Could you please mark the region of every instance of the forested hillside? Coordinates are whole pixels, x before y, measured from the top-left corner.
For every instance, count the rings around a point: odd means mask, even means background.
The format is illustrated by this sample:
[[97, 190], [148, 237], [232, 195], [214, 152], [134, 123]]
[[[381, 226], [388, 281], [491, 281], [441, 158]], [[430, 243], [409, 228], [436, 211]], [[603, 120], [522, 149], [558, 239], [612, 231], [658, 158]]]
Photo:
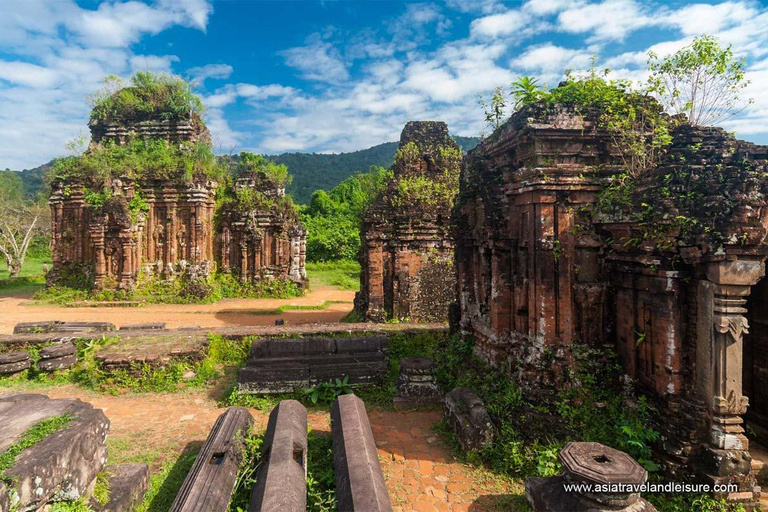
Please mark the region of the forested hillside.
[[[286, 165], [294, 180], [288, 190], [298, 204], [308, 204], [315, 190], [330, 190], [347, 178], [358, 172], [368, 172], [371, 166], [388, 167], [392, 164], [394, 154], [397, 148], [397, 142], [388, 142], [367, 149], [354, 152], [337, 154], [297, 153], [286, 153], [269, 157], [276, 162]], [[51, 166], [52, 161], [41, 166], [21, 171], [21, 176], [24, 186], [25, 196], [32, 198], [43, 188], [45, 171]], [[480, 140], [476, 137], [466, 137], [456, 136], [455, 139], [464, 151], [474, 148]]]

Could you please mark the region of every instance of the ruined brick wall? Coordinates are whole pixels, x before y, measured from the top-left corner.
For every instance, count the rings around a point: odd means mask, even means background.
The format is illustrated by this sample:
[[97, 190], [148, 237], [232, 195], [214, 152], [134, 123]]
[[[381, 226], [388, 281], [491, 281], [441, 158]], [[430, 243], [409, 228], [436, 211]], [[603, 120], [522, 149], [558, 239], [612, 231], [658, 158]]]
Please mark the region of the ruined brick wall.
[[616, 170], [616, 160], [605, 134], [597, 130], [594, 120], [563, 108], [546, 111], [530, 107], [520, 112], [466, 156], [462, 171], [460, 195], [456, 212], [456, 250], [462, 330], [475, 336], [477, 353], [496, 365], [507, 369], [532, 392], [555, 390], [561, 381], [559, 377], [571, 367], [570, 345], [579, 341], [599, 345], [609, 341], [612, 330], [612, 318], [607, 309], [610, 292], [601, 255], [601, 242], [585, 219], [584, 207], [592, 203], [604, 178]]
[[762, 391], [768, 375], [768, 350], [762, 350], [768, 331], [762, 324], [768, 289], [762, 279], [768, 246], [765, 242], [768, 224], [768, 148], [736, 140], [721, 129], [683, 125], [672, 130], [672, 143], [660, 164], [634, 179], [622, 207], [612, 211], [595, 204], [612, 177], [623, 169], [611, 144], [587, 113], [578, 113], [563, 106], [530, 106], [520, 112], [466, 156], [462, 172], [461, 190], [456, 211], [456, 242], [461, 330], [476, 339], [475, 353], [507, 371], [530, 395], [543, 397], [571, 383], [575, 344], [614, 348], [625, 371], [656, 407], [663, 442], [657, 447], [668, 471], [714, 483], [738, 483], [741, 492], [727, 496], [733, 501], [751, 501], [755, 495], [742, 419], [752, 401], [752, 419], [765, 422], [768, 397]]
[[134, 184], [118, 182], [112, 184], [113, 197], [100, 206], [94, 206], [85, 202], [83, 185], [58, 180], [52, 184], [52, 193], [49, 200], [52, 211], [52, 269], [48, 276], [49, 283], [70, 281], [74, 274], [83, 273], [96, 288], [133, 289], [142, 270], [148, 275], [169, 278], [196, 266], [205, 274], [213, 270], [213, 226], [215, 183], [209, 181], [186, 184], [180, 184], [172, 180], [139, 184], [141, 192], [148, 205], [148, 210], [137, 217], [128, 208], [135, 191]]
[[416, 321], [446, 321], [448, 316], [448, 308], [454, 297], [455, 277], [453, 265], [453, 243], [450, 237], [450, 227], [452, 196], [446, 195], [459, 174], [460, 151], [455, 141], [449, 136], [447, 126], [441, 122], [409, 122], [403, 130], [394, 166], [394, 177], [382, 195], [365, 213], [361, 235], [361, 288], [355, 298], [355, 307], [367, 320], [408, 319]]
[[211, 144], [211, 136], [199, 115], [191, 111], [188, 116], [168, 119], [117, 119], [103, 120], [93, 119], [89, 124], [91, 135], [91, 144], [103, 144], [107, 142], [113, 142], [122, 145], [132, 138], [140, 138], [163, 139], [169, 142], [186, 142]]
[[[52, 268], [48, 275], [48, 282], [91, 284], [97, 289], [132, 290], [142, 276], [168, 279], [179, 276], [198, 278], [208, 276], [220, 264], [225, 270], [237, 272], [246, 280], [281, 277], [303, 284], [306, 280], [305, 261], [306, 233], [293, 209], [247, 210], [229, 209], [220, 216], [225, 221], [217, 232], [215, 228], [217, 182], [196, 175], [191, 181], [148, 178], [139, 184], [127, 178], [115, 179], [103, 186], [111, 190], [111, 197], [99, 205], [88, 204], [85, 197], [86, 183], [58, 180], [53, 183], [50, 201], [52, 212]], [[188, 119], [92, 122], [92, 144], [111, 142], [121, 144], [133, 137], [165, 138], [169, 143], [188, 142], [210, 143], [210, 134], [198, 116], [192, 113]], [[147, 207], [143, 212], [132, 211], [129, 206], [138, 190]], [[262, 185], [255, 180], [242, 179], [237, 186], [262, 190]], [[274, 197], [284, 197], [284, 189], [276, 188], [266, 194]]]
[[223, 271], [236, 273], [244, 280], [255, 281], [266, 278], [284, 278], [289, 279], [303, 286], [307, 281], [305, 266], [306, 258], [306, 230], [299, 221], [297, 211], [285, 201], [285, 188], [275, 186], [262, 175], [248, 175], [239, 177], [234, 185], [236, 189], [252, 188], [265, 196], [271, 207], [255, 205], [247, 208], [234, 204], [222, 209], [217, 242], [217, 257]]

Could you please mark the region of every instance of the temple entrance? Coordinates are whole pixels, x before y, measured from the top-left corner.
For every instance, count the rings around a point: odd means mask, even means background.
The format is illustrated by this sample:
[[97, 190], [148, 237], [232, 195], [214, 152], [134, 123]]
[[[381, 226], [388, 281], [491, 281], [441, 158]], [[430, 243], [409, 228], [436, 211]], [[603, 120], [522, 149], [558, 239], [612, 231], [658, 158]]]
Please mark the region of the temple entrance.
[[764, 444], [768, 443], [768, 279], [763, 278], [757, 284], [753, 286], [746, 306], [747, 310], [746, 317], [749, 324], [749, 333], [744, 335], [743, 350], [743, 392], [749, 399], [749, 405], [745, 418], [753, 427], [760, 431], [760, 441]]

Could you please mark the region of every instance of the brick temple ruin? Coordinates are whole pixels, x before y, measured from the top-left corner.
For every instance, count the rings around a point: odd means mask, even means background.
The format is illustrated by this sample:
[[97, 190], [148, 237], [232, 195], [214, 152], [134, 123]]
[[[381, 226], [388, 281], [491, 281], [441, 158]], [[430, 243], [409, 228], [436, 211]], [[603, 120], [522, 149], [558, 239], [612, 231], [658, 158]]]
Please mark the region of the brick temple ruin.
[[427, 180], [447, 186], [458, 178], [461, 158], [461, 151], [443, 122], [408, 122], [403, 130], [394, 163], [394, 176], [376, 202], [369, 207], [364, 217], [361, 233], [361, 287], [355, 299], [355, 308], [366, 320], [381, 321], [392, 319], [420, 321], [443, 321], [447, 319], [449, 306], [454, 301], [455, 275], [453, 268], [453, 243], [450, 236], [450, 227], [452, 200], [431, 200], [427, 197], [408, 194], [407, 184]]
[[[141, 277], [170, 279], [181, 275], [194, 279], [207, 277], [217, 268], [237, 274], [244, 282], [284, 277], [302, 285], [306, 282], [305, 260], [306, 231], [299, 221], [297, 212], [289, 208], [276, 211], [254, 208], [217, 211], [215, 196], [220, 184], [200, 174], [189, 180], [180, 179], [184, 169], [178, 169], [179, 176], [165, 179], [146, 178], [139, 183], [128, 177], [115, 179], [102, 186], [111, 190], [111, 198], [100, 205], [89, 204], [86, 199], [87, 183], [76, 179], [58, 179], [53, 182], [50, 202], [52, 213], [52, 268], [48, 275], [49, 284], [69, 281], [73, 276], [82, 276], [95, 290], [106, 289], [133, 290]], [[187, 117], [169, 119], [158, 113], [140, 121], [119, 119], [90, 121], [91, 148], [108, 143], [123, 144], [135, 138], [166, 140], [169, 144], [193, 143], [211, 144], [210, 133], [198, 115], [192, 111]], [[253, 174], [236, 178], [235, 188], [251, 188], [270, 197], [284, 197], [285, 189]], [[137, 215], [128, 207], [138, 192], [147, 205], [146, 210]]]
[[[475, 338], [475, 353], [505, 370], [530, 396], [547, 398], [567, 385], [578, 363], [579, 350], [613, 348], [623, 368], [659, 411], [663, 442], [657, 447], [667, 472], [713, 483], [737, 483], [740, 491], [726, 496], [731, 501], [751, 502], [760, 493], [751, 470], [744, 420], [768, 429], [768, 348], [768, 315], [763, 314], [768, 298], [768, 282], [764, 279], [767, 242], [768, 148], [737, 140], [719, 128], [682, 125], [672, 130], [672, 143], [662, 161], [635, 187], [628, 211], [612, 215], [593, 208], [612, 177], [622, 172], [622, 161], [607, 133], [599, 129], [594, 117], [563, 106], [526, 106], [465, 157], [457, 207], [455, 236], [461, 331]], [[657, 222], [640, 221], [638, 213], [653, 209]]]

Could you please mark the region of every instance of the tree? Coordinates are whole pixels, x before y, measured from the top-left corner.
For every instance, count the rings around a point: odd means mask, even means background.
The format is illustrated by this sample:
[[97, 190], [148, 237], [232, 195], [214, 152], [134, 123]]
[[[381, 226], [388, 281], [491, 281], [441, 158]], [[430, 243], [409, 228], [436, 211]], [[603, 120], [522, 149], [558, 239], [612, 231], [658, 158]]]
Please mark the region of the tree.
[[745, 76], [745, 59], [735, 59], [731, 46], [723, 48], [713, 36], [702, 36], [694, 39], [692, 43], [672, 55], [660, 59], [654, 52], [649, 53], [648, 66], [650, 73], [649, 84], [666, 108], [673, 114], [684, 113], [692, 125], [711, 125], [728, 119], [740, 113], [752, 100], [744, 101], [740, 96], [742, 91], [749, 83]]
[[48, 206], [42, 201], [24, 200], [23, 195], [23, 189], [20, 177], [12, 173], [1, 173], [0, 178], [0, 253], [5, 259], [9, 273], [12, 278], [17, 277], [21, 271], [30, 245], [38, 235], [42, 235], [49, 226], [46, 221], [48, 214]]
[[504, 116], [504, 112], [507, 106], [507, 102], [503, 87], [499, 86], [493, 92], [490, 99], [490, 103], [486, 103], [482, 94], [478, 94], [479, 102], [484, 111], [486, 123], [494, 129], [499, 127]]

